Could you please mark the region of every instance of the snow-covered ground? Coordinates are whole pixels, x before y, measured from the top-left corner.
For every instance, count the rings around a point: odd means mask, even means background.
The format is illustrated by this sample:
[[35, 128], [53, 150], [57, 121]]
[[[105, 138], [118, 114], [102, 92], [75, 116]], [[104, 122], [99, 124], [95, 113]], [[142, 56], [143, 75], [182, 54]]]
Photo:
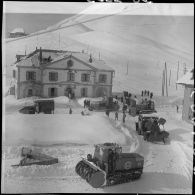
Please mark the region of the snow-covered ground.
[[[60, 104], [56, 108], [60, 111], [56, 114], [43, 114], [27, 115], [18, 113], [17, 109], [10, 109], [10, 107], [19, 104], [24, 100], [16, 100], [11, 96], [7, 96], [6, 99], [5, 131], [3, 133], [3, 180], [3, 191], [7, 193], [47, 193], [80, 192], [85, 193], [89, 192], [104, 193], [175, 193], [192, 193], [192, 177], [193, 169], [192, 165], [193, 153], [193, 126], [181, 120], [181, 110], [177, 114], [175, 107], [171, 105], [157, 108], [158, 114], [166, 119], [165, 129], [170, 132], [170, 137], [166, 144], [145, 142], [142, 137], [137, 135], [135, 129], [135, 121], [138, 119], [127, 115], [126, 123], [122, 125], [122, 114], [119, 112], [119, 121], [114, 121], [114, 113], [110, 113], [109, 119], [104, 112], [91, 112], [89, 116], [82, 116], [79, 111], [83, 109], [78, 103], [71, 102], [75, 105], [72, 116], [63, 112], [64, 108], [68, 107], [71, 103], [67, 101], [61, 102], [62, 97], [56, 99], [60, 99]], [[97, 143], [103, 143], [105, 142], [115, 142], [121, 144], [124, 152], [136, 152], [144, 156], [144, 170], [141, 179], [132, 182], [109, 187], [94, 189], [76, 174], [74, 168], [81, 157], [85, 157], [89, 153], [93, 153], [93, 145]], [[22, 146], [29, 146], [41, 151], [46, 154], [59, 158], [59, 163], [54, 165], [42, 166], [35, 165], [26, 167], [13, 168], [11, 165], [19, 163], [20, 159], [20, 154]], [[78, 101], [82, 102], [83, 98]]]

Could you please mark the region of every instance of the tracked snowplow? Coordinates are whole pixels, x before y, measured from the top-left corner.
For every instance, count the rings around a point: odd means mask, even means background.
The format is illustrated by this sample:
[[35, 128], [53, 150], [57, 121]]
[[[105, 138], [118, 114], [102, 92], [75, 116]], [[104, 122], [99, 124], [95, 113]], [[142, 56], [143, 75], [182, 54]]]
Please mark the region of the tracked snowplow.
[[80, 162], [78, 162], [75, 168], [76, 173], [88, 182], [92, 187], [96, 188], [124, 183], [140, 178], [143, 170], [144, 161], [144, 157], [136, 153], [122, 153], [122, 147], [115, 143], [105, 143], [103, 144], [99, 144], [95, 145], [94, 155], [88, 154], [87, 158], [83, 158]]

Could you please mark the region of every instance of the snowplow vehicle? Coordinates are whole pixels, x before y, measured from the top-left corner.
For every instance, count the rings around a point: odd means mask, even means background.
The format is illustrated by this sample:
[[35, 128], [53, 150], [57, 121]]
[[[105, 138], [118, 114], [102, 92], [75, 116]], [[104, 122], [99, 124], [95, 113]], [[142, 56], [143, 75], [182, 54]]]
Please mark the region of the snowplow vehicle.
[[91, 101], [89, 108], [90, 111], [94, 111], [92, 110], [99, 111], [103, 111], [107, 110], [111, 111], [115, 111], [119, 110], [120, 107], [115, 101], [114, 102], [112, 97], [109, 97], [106, 101], [106, 99], [95, 101]]
[[155, 105], [154, 101], [150, 100], [144, 101], [140, 103], [136, 103], [136, 100], [132, 99], [130, 99], [129, 108], [129, 113], [131, 116], [135, 116], [139, 114], [143, 111], [143, 112], [147, 112], [147, 111], [151, 113], [156, 113], [157, 111], [155, 109]]
[[95, 145], [94, 155], [88, 154], [87, 158], [83, 158], [80, 162], [78, 162], [75, 168], [76, 173], [88, 182], [92, 187], [96, 188], [124, 183], [140, 178], [143, 171], [144, 157], [136, 153], [122, 153], [122, 147], [115, 143], [106, 143], [100, 144]]
[[159, 115], [158, 117], [157, 113], [149, 113], [151, 112], [146, 113], [144, 112], [143, 114], [139, 114], [138, 118], [138, 122], [136, 122], [136, 130], [139, 135], [143, 135], [146, 130], [147, 132], [148, 128], [146, 126], [147, 122], [151, 120], [156, 120], [154, 119], [158, 120], [159, 119]]
[[152, 142], [158, 142], [162, 141], [165, 145], [165, 141], [169, 136], [169, 132], [168, 132], [164, 130], [161, 131], [160, 126], [161, 125], [165, 126], [164, 125], [166, 121], [165, 119], [161, 118], [157, 120], [155, 119], [156, 120], [151, 120], [146, 123], [146, 129], [147, 129], [144, 133], [144, 140]]

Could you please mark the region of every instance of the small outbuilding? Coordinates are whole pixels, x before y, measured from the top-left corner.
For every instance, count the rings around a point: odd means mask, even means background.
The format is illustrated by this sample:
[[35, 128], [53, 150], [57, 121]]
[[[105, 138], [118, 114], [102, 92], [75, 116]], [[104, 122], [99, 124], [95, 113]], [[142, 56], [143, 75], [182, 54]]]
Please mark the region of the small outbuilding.
[[12, 38], [18, 38], [16, 37], [26, 36], [27, 35], [24, 30], [23, 28], [15, 28], [14, 30], [10, 32], [9, 37]]

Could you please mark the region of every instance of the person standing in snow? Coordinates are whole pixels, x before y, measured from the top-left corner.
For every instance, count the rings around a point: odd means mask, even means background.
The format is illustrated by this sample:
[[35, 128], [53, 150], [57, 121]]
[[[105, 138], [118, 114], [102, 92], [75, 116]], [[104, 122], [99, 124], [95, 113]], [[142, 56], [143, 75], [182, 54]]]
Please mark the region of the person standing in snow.
[[118, 112], [116, 110], [115, 115], [115, 120], [118, 120]]
[[109, 118], [109, 110], [106, 110], [106, 114]]
[[176, 105], [177, 112], [177, 114], [179, 110], [179, 106], [177, 105]]
[[125, 120], [126, 116], [125, 112], [123, 112], [123, 123], [125, 123]]
[[70, 107], [69, 112], [69, 114], [72, 114], [72, 109]]

